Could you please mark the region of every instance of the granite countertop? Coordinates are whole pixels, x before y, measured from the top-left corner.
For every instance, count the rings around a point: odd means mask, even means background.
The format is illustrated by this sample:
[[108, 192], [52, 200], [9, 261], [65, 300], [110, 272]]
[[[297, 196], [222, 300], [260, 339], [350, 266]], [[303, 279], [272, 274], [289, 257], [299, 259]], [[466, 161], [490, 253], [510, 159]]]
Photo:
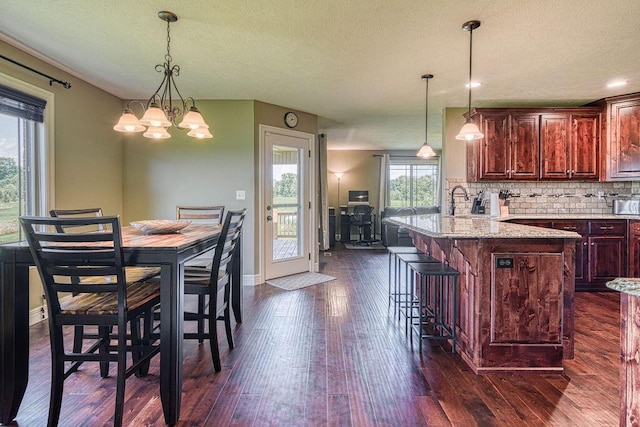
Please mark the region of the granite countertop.
[[606, 282], [606, 286], [611, 289], [634, 296], [640, 297], [640, 278], [617, 278], [607, 283]]
[[470, 215], [448, 216], [440, 214], [431, 214], [427, 215], [420, 215], [385, 218], [386, 221], [431, 237], [465, 239], [488, 238], [502, 238], [506, 239], [523, 238], [538, 238], [542, 239], [557, 238], [567, 238], [576, 239], [581, 238], [580, 234], [574, 232], [515, 224], [504, 222], [505, 219], [514, 219], [509, 217], [493, 218], [483, 215]]

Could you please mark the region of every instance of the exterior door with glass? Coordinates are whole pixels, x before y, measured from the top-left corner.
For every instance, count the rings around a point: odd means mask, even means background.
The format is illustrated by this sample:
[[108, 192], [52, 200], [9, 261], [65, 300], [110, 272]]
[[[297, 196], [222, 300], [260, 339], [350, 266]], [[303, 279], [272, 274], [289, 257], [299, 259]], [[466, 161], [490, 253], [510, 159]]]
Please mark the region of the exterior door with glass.
[[309, 164], [311, 145], [313, 135], [299, 137], [289, 131], [280, 131], [265, 132], [264, 161], [264, 208], [265, 276], [266, 280], [302, 272], [310, 271], [311, 265], [310, 239], [311, 235], [310, 171]]

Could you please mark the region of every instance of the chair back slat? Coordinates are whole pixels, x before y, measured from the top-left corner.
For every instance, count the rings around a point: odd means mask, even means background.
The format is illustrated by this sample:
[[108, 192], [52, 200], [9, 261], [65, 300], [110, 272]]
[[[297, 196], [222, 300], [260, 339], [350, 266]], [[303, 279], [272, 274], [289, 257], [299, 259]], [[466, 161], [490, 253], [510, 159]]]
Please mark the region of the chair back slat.
[[[80, 209], [53, 209], [49, 212], [52, 217], [63, 218], [94, 217], [102, 217], [103, 213], [101, 208], [82, 208]], [[89, 231], [90, 227], [86, 225], [81, 226], [65, 226], [65, 228], [58, 231], [62, 232], [64, 231], [73, 233]], [[98, 230], [104, 230], [104, 225], [98, 225]]]
[[224, 206], [192, 206], [178, 205], [176, 208], [176, 218], [179, 220], [190, 220], [194, 223], [220, 225], [224, 216]]
[[234, 211], [228, 211], [225, 218], [220, 236], [214, 253], [214, 257], [211, 272], [212, 272], [210, 282], [213, 286], [217, 281], [218, 271], [227, 269], [235, 254], [235, 249], [241, 234], [242, 227], [246, 213], [246, 209]]
[[[120, 220], [117, 216], [69, 218], [51, 217], [36, 217], [22, 216], [20, 220], [26, 234], [26, 238], [43, 283], [49, 308], [53, 315], [59, 314], [61, 293], [86, 294], [114, 293], [118, 301], [118, 311], [123, 312], [126, 308], [126, 282]], [[69, 229], [77, 230], [79, 226], [93, 230], [80, 233], [68, 233]]]

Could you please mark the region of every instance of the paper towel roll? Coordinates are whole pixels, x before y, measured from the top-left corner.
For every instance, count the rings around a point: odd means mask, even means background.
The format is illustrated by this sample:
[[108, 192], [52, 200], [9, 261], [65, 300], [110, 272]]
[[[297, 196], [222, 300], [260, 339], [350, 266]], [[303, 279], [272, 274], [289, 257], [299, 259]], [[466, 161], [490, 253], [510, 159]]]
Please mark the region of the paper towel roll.
[[500, 208], [499, 197], [498, 193], [490, 193], [490, 216], [495, 217], [501, 216], [500, 215]]

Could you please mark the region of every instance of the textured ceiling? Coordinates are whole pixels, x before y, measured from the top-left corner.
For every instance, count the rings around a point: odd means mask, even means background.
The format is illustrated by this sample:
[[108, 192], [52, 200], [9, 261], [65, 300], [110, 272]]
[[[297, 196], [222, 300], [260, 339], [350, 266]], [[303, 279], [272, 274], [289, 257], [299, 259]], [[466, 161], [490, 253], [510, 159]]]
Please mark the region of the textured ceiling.
[[[473, 106], [548, 106], [579, 105], [608, 96], [640, 91], [640, 1], [636, 0], [436, 0], [332, 0], [312, 1], [290, 0], [196, 0], [176, 2], [137, 1], [3, 0], [0, 16], [0, 38], [34, 53], [85, 80], [124, 99], [149, 97], [161, 80], [153, 66], [162, 62], [166, 47], [166, 24], [157, 17], [158, 10], [170, 10], [178, 15], [179, 21], [171, 25], [171, 54], [182, 70], [177, 83], [183, 95], [201, 99], [254, 99], [319, 115], [321, 131], [327, 133], [330, 149], [417, 149], [424, 141], [424, 72], [436, 75], [429, 83], [429, 142], [439, 148], [441, 140], [441, 112], [444, 107], [467, 107], [467, 93], [469, 34], [460, 28], [464, 22], [475, 18], [483, 23], [473, 34], [474, 78], [484, 84], [473, 91]], [[613, 90], [605, 88], [605, 82], [618, 78], [629, 80], [628, 86]]]

